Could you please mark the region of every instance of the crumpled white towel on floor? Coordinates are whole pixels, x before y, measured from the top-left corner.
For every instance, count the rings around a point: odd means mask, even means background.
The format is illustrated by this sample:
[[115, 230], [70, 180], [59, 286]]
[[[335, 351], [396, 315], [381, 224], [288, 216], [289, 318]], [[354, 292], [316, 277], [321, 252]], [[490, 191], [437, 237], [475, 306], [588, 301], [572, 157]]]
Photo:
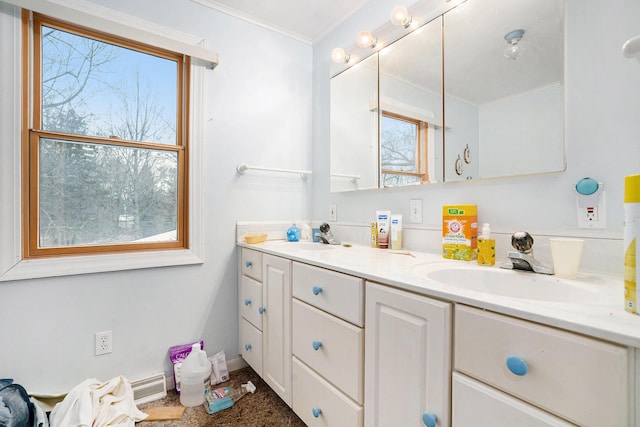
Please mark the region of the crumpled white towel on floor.
[[62, 402], [56, 404], [50, 415], [50, 427], [104, 427], [109, 426], [116, 427], [133, 427], [136, 421], [141, 421], [148, 416], [139, 410], [135, 404], [130, 383], [125, 377], [119, 376], [105, 382], [99, 382], [96, 378], [86, 380], [72, 389]]

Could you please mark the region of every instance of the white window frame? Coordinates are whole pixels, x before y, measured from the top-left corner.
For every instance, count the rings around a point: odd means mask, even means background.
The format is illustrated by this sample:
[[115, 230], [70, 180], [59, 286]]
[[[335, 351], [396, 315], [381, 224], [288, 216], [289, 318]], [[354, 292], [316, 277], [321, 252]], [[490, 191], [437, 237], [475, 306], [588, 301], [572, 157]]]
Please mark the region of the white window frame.
[[[200, 264], [204, 262], [203, 215], [204, 205], [203, 182], [203, 123], [204, 101], [203, 96], [205, 65], [211, 66], [211, 62], [192, 61], [190, 80], [189, 164], [188, 168], [189, 192], [188, 199], [189, 249], [57, 257], [22, 260], [22, 198], [21, 194], [22, 178], [21, 139], [22, 83], [22, 69], [21, 11], [19, 7], [0, 1], [0, 51], [12, 53], [14, 61], [0, 61], [0, 163], [0, 282], [25, 279], [170, 266]], [[96, 5], [88, 2], [73, 1], [74, 7], [83, 7], [96, 13], [93, 19], [104, 20], [106, 24], [114, 21], [151, 34], [161, 33], [182, 45], [203, 46], [202, 38], [189, 35], [104, 8], [96, 9]], [[72, 13], [69, 17], [56, 17], [74, 22]], [[64, 8], [62, 14], [69, 10]]]

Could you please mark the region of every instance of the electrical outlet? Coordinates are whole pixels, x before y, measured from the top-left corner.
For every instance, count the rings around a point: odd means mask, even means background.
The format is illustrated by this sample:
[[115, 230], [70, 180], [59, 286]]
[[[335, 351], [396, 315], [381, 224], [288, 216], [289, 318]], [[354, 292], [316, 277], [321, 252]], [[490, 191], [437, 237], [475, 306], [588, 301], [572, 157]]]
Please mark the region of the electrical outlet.
[[332, 221], [337, 221], [337, 208], [336, 204], [330, 204], [329, 211], [329, 220]]
[[410, 199], [410, 223], [415, 223], [419, 224], [422, 223], [422, 199]]
[[102, 332], [97, 332], [95, 335], [95, 356], [100, 355], [112, 353], [112, 331], [104, 331]]
[[593, 206], [581, 206], [580, 200], [578, 198], [577, 207], [577, 222], [578, 228], [589, 229], [601, 229], [606, 228], [606, 195], [603, 190], [599, 195], [596, 203], [593, 203]]

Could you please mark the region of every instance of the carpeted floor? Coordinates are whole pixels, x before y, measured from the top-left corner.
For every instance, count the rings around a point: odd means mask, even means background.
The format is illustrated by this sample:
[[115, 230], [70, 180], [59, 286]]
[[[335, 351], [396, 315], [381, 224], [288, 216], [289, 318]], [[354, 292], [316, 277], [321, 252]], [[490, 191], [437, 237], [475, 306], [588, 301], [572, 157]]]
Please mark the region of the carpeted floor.
[[[180, 420], [147, 422], [138, 423], [136, 427], [203, 427], [207, 426], [226, 427], [305, 427], [305, 425], [293, 412], [250, 367], [230, 372], [230, 380], [215, 387], [228, 386], [238, 386], [251, 380], [256, 387], [256, 392], [252, 394], [247, 394], [230, 408], [213, 414], [208, 414], [202, 405], [186, 409]], [[140, 406], [140, 410], [154, 406], [180, 406], [179, 395], [173, 390], [169, 390], [166, 398], [148, 403]]]

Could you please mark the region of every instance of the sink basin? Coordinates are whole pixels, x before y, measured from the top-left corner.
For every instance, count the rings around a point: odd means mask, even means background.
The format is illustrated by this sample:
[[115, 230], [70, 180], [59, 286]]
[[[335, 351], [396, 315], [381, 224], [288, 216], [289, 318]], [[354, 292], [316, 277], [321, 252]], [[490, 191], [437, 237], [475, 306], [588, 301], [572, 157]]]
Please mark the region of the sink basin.
[[435, 268], [431, 265], [426, 265], [413, 269], [417, 273], [422, 269], [429, 278], [446, 285], [475, 292], [514, 298], [551, 302], [593, 304], [606, 303], [608, 298], [604, 298], [608, 292], [606, 287], [572, 280], [568, 280], [553, 276], [520, 271], [495, 268]]

